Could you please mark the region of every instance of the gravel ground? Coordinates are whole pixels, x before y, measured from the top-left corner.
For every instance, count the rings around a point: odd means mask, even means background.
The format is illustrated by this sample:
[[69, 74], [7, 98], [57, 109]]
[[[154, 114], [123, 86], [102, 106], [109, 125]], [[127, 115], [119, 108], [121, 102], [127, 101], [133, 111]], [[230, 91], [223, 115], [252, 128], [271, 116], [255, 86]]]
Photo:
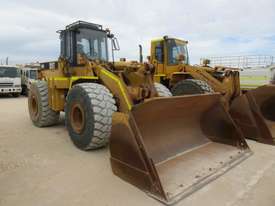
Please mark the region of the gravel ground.
[[[23, 97], [17, 98], [1, 97], [0, 102], [0, 205], [7, 206], [19, 205], [24, 206], [68, 206], [72, 205], [91, 206], [121, 206], [125, 205], [138, 206], [142, 205], [155, 206], [162, 204], [151, 198], [141, 191], [113, 175], [110, 168], [108, 148], [90, 152], [84, 152], [76, 149], [70, 140], [62, 120], [58, 126], [47, 128], [35, 128], [29, 120], [27, 108], [27, 99]], [[247, 141], [254, 152], [254, 155], [213, 182], [178, 203], [177, 206], [195, 206], [199, 205], [210, 206], [260, 206], [275, 206], [275, 147], [261, 144], [251, 141]]]

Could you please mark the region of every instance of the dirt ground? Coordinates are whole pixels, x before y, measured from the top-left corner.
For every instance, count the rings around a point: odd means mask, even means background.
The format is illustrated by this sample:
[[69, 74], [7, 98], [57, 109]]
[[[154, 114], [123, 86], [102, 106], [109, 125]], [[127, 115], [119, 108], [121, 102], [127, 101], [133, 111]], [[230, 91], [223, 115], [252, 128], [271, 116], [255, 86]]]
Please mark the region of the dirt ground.
[[[27, 108], [27, 99], [23, 97], [17, 98], [1, 97], [0, 102], [0, 206], [13, 206], [17, 205], [24, 206], [73, 206], [77, 205], [86, 206], [130, 206], [156, 206], [162, 204], [148, 196], [143, 192], [113, 175], [110, 167], [108, 147], [98, 151], [84, 152], [76, 149], [71, 142], [64, 126], [64, 120], [57, 126], [49, 128], [35, 128], [29, 120]], [[257, 143], [249, 140], [249, 145], [254, 150], [254, 155], [216, 180], [178, 203], [177, 206], [247, 206], [275, 206], [275, 147]]]

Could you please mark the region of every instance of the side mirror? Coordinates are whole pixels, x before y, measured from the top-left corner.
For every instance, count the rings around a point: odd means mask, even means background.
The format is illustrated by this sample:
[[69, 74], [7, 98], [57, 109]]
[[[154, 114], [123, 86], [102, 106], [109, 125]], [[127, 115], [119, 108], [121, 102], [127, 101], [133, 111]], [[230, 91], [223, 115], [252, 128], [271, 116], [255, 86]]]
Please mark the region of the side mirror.
[[120, 50], [119, 42], [118, 42], [117, 38], [113, 37], [115, 38], [112, 38], [112, 49], [114, 50], [118, 50], [116, 51]]

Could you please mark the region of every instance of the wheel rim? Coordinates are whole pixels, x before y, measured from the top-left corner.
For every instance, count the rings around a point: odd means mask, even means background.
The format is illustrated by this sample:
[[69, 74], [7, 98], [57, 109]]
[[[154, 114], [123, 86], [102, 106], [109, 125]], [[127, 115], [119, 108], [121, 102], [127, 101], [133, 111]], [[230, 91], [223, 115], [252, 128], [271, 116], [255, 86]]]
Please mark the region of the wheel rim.
[[36, 97], [33, 95], [32, 94], [30, 102], [31, 104], [31, 110], [34, 117], [36, 117], [38, 114], [38, 105]]
[[81, 105], [77, 103], [73, 105], [72, 106], [72, 107], [70, 115], [71, 125], [74, 131], [79, 134], [80, 133], [81, 133], [84, 127], [85, 119], [84, 111]]

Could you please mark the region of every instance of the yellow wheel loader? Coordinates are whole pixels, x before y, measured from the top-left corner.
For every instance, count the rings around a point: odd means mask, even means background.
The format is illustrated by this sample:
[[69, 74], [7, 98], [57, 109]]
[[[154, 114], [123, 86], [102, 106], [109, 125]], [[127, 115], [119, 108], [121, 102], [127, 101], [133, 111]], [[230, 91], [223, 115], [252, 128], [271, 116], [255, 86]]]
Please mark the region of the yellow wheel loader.
[[154, 71], [153, 65], [134, 62], [109, 62], [107, 42], [111, 41], [113, 50], [118, 48], [114, 35], [100, 25], [79, 21], [68, 26], [60, 32], [61, 46], [60, 60], [41, 64], [40, 74], [41, 80], [31, 86], [28, 101], [30, 118], [37, 127], [51, 126], [58, 122], [60, 112], [65, 112], [65, 123], [71, 139], [76, 146], [83, 150], [95, 149], [106, 146], [109, 141], [112, 170], [119, 177], [145, 191], [153, 197], [167, 204], [173, 203], [188, 195], [219, 176], [249, 156], [251, 152], [244, 138], [228, 114], [223, 105], [219, 94], [210, 94], [192, 95], [181, 97], [173, 97], [166, 87], [153, 81]]
[[217, 92], [222, 94], [224, 103], [227, 109], [231, 114], [237, 124], [241, 129], [245, 137], [254, 139], [260, 142], [275, 145], [275, 85], [267, 85], [259, 87], [256, 89], [244, 92], [240, 90], [239, 70], [232, 68], [218, 66], [213, 68], [208, 66], [209, 62], [205, 60], [202, 65], [190, 65], [187, 46], [188, 42], [184, 40], [176, 39], [165, 36], [162, 38], [156, 39], [151, 41], [151, 50], [150, 63], [155, 66], [156, 70], [154, 78], [156, 82], [158, 82], [168, 87], [175, 96], [182, 95], [209, 93]]

